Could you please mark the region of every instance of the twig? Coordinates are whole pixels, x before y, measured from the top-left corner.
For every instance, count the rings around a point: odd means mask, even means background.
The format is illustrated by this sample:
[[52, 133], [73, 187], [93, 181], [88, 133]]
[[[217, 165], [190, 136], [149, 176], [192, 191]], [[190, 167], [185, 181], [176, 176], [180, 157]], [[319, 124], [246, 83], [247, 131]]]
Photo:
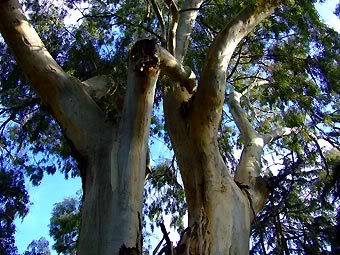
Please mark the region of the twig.
[[158, 250], [159, 250], [159, 249], [165, 238], [165, 236], [163, 236], [163, 237], [154, 250], [152, 254], [152, 255], [156, 255]]

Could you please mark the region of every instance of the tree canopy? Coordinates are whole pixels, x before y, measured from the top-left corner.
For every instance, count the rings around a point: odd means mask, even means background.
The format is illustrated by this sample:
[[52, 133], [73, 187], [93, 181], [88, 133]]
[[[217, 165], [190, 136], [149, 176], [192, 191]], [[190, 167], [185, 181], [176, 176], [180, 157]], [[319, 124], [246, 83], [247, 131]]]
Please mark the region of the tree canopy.
[[[272, 143], [265, 148], [265, 155], [262, 159], [263, 176], [270, 188], [270, 196], [265, 206], [253, 223], [251, 235], [251, 254], [335, 254], [339, 252], [340, 226], [339, 200], [340, 152], [340, 83], [340, 38], [338, 32], [323, 23], [315, 6], [316, 1], [301, 0], [297, 1], [287, 1], [243, 38], [233, 53], [227, 72], [225, 97], [221, 121], [218, 125], [218, 140], [223, 159], [234, 174], [239, 161], [239, 151], [245, 144], [230, 109], [230, 103], [235, 92], [240, 98], [240, 104], [253, 128], [258, 132], [270, 134]], [[66, 0], [62, 3], [44, 0], [22, 0], [24, 10], [53, 57], [67, 73], [83, 81], [95, 76], [106, 75], [113, 85], [102, 94], [94, 95], [94, 99], [109, 119], [116, 120], [122, 107], [126, 86], [128, 50], [135, 41], [141, 38], [152, 38], [164, 46], [166, 36], [171, 33], [171, 25], [175, 2], [178, 13], [188, 12], [181, 1], [155, 1], [151, 0], [127, 1], [103, 0], [80, 1]], [[0, 185], [0, 254], [17, 254], [14, 242], [15, 227], [13, 223], [15, 217], [24, 217], [29, 209], [29, 200], [24, 181], [25, 177], [38, 186], [44, 175], [61, 171], [66, 178], [81, 175], [75, 159], [59, 125], [52, 117], [50, 111], [30, 86], [5, 43], [0, 39]], [[171, 226], [181, 232], [185, 229], [186, 200], [176, 158], [170, 151], [163, 161], [157, 160], [146, 180], [144, 204], [144, 224], [151, 224], [150, 232], [160, 227], [164, 215], [171, 215]], [[236, 1], [209, 0], [201, 2], [184, 61], [196, 74], [200, 74], [209, 47], [220, 31], [246, 6], [255, 6], [257, 1]], [[56, 242], [53, 247], [58, 253], [73, 254], [79, 227], [79, 200], [67, 199], [54, 207], [51, 218], [50, 233]], [[172, 146], [164, 119], [162, 88], [167, 86], [166, 81], [161, 80], [156, 92], [150, 133], [151, 159], [160, 156], [153, 148], [153, 144], [162, 141], [172, 152]], [[189, 101], [181, 106], [181, 114], [188, 114], [191, 105]], [[285, 128], [292, 131], [279, 140], [275, 132], [283, 132]], [[66, 22], [77, 12], [81, 17], [72, 24]], [[339, 3], [333, 12], [339, 17]]]

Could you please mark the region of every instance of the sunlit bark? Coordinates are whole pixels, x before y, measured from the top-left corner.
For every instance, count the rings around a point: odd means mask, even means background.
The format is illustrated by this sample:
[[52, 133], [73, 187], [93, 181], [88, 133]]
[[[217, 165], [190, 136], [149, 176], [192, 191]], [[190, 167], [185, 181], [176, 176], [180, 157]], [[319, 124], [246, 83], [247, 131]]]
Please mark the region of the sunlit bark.
[[[39, 37], [24, 15], [17, 0], [9, 0], [0, 2], [0, 31], [27, 77], [42, 99], [51, 109], [54, 116], [61, 126], [80, 164], [84, 186], [84, 200], [79, 248], [79, 254], [128, 254], [141, 253], [141, 222], [142, 198], [146, 164], [148, 135], [155, 88], [159, 74], [167, 76], [163, 81], [164, 87], [164, 109], [166, 122], [183, 180], [188, 205], [189, 227], [175, 251], [179, 254], [248, 254], [250, 224], [255, 215], [262, 207], [268, 195], [265, 184], [261, 178], [261, 158], [264, 146], [284, 135], [289, 134], [295, 130], [284, 128], [275, 130], [267, 134], [260, 134], [253, 128], [240, 104], [241, 95], [232, 90], [229, 96], [228, 103], [234, 120], [245, 143], [240, 161], [234, 178], [230, 173], [219, 152], [217, 137], [217, 130], [220, 123], [226, 88], [226, 72], [231, 56], [239, 42], [259, 23], [271, 14], [280, 1], [259, 1], [246, 7], [228, 23], [216, 37], [209, 49], [196, 91], [196, 76], [189, 67], [183, 66], [191, 32], [203, 1], [197, 0], [186, 0], [180, 10], [170, 1], [172, 23], [168, 39], [169, 51], [157, 45], [151, 40], [143, 40], [136, 43], [130, 50], [127, 89], [122, 112], [118, 123], [109, 121], [93, 99], [105, 93], [105, 77], [96, 77], [82, 83], [74, 77], [68, 76], [49, 54]], [[156, 1], [152, 1], [163, 35], [165, 30], [163, 18]]]

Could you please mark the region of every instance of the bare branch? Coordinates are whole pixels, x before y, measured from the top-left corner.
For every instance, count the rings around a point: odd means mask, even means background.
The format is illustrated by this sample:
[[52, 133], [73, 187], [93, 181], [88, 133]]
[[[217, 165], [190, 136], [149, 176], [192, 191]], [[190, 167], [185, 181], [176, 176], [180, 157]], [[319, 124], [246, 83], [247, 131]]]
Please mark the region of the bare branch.
[[208, 68], [218, 68], [221, 70], [226, 70], [231, 56], [238, 43], [251, 31], [253, 30], [256, 25], [271, 14], [276, 6], [275, 4], [271, 3], [273, 1], [260, 1], [263, 3], [257, 3], [256, 6], [250, 5], [242, 10], [219, 34], [213, 44], [210, 48], [206, 62], [205, 61], [206, 66], [211, 66]]
[[309, 136], [314, 142], [321, 158], [323, 163], [324, 163], [325, 169], [328, 175], [329, 175], [329, 170], [330, 168], [326, 158], [322, 149], [318, 141], [318, 139], [313, 133], [309, 132], [308, 134]]
[[196, 87], [196, 76], [189, 66], [184, 66], [172, 55], [168, 52], [168, 51], [161, 47], [159, 47], [161, 66], [161, 69], [162, 73], [166, 75], [173, 80], [180, 83], [182, 85], [181, 86], [185, 87], [190, 94], [192, 94]]
[[229, 80], [233, 75], [235, 73], [240, 62], [241, 57], [242, 49], [244, 45], [245, 44], [243, 44], [239, 46], [239, 49], [236, 55], [237, 55], [237, 59], [235, 64], [234, 64], [233, 68], [228, 75], [226, 79]]
[[241, 134], [241, 136], [245, 141], [245, 143], [247, 143], [258, 135], [256, 131], [251, 124], [248, 119], [246, 114], [242, 108], [240, 104], [240, 101], [242, 94], [234, 90], [234, 89], [231, 85], [231, 89], [228, 100], [227, 102], [231, 113], [234, 120]]
[[205, 61], [201, 77], [200, 85], [198, 86], [195, 105], [199, 108], [203, 106], [199, 114], [200, 114], [202, 120], [209, 120], [212, 129], [217, 130], [220, 121], [225, 94], [226, 82], [226, 71], [231, 57], [238, 44], [255, 26], [272, 13], [276, 5], [270, 1], [260, 1], [260, 3], [252, 4], [245, 8], [234, 18], [230, 22], [217, 36], [209, 49], [207, 57]]
[[178, 25], [179, 17], [179, 13], [178, 8], [174, 0], [171, 0], [169, 5], [171, 17], [171, 22], [169, 30], [168, 45], [168, 49], [171, 54], [175, 55], [176, 45], [176, 34]]
[[263, 135], [264, 141], [265, 144], [269, 144], [274, 141], [284, 136], [289, 135], [298, 131], [299, 129], [300, 128], [295, 128], [281, 127], [283, 128], [278, 128], [267, 134], [265, 134]]
[[165, 24], [162, 13], [158, 5], [156, 0], [151, 0], [151, 3], [154, 11], [159, 22], [159, 23], [161, 30], [161, 36], [163, 40], [161, 41], [165, 41], [166, 39], [166, 35]]
[[203, 0], [186, 0], [182, 9], [187, 9], [189, 10], [181, 13], [180, 14], [180, 15], [178, 23], [178, 27], [176, 35], [176, 50], [175, 54], [176, 58], [177, 59], [181, 62], [182, 62], [187, 50], [188, 42], [192, 29], [195, 20], [197, 16], [199, 11], [194, 8], [199, 8], [203, 2]]

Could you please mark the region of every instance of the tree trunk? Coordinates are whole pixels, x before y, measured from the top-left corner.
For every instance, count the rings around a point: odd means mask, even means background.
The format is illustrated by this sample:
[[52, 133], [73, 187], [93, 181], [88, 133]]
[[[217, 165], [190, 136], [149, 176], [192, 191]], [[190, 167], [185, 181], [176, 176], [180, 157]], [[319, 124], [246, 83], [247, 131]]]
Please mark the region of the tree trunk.
[[[265, 136], [256, 132], [247, 118], [234, 94], [229, 105], [236, 123], [245, 142], [244, 150], [235, 177], [231, 175], [220, 154], [217, 140], [222, 111], [225, 100], [226, 84], [226, 72], [232, 54], [240, 41], [260, 22], [271, 14], [280, 1], [257, 1], [256, 4], [249, 4], [224, 27], [215, 38], [207, 53], [196, 92], [194, 96], [174, 85], [172, 90], [164, 91], [164, 106], [166, 125], [169, 132], [183, 181], [188, 207], [189, 229], [182, 238], [177, 248], [178, 254], [248, 254], [249, 248], [250, 225], [256, 214], [263, 206], [268, 194], [265, 184], [260, 177], [262, 149], [264, 145], [283, 133], [279, 131]], [[203, 1], [189, 0], [183, 5], [193, 10], [180, 16], [177, 32], [177, 47], [174, 51], [177, 59], [181, 62], [186, 54], [186, 47], [193, 23], [197, 15], [197, 9]]]
[[[179, 107], [178, 111], [166, 112], [166, 116], [174, 118], [172, 121], [177, 121], [176, 125], [171, 125], [167, 124], [175, 151], [183, 179], [188, 205], [188, 212], [189, 228], [181, 240], [177, 248], [178, 254], [247, 254], [249, 251], [249, 238], [250, 224], [253, 217], [253, 213], [246, 192], [244, 192], [238, 187], [229, 173], [229, 171], [219, 153], [216, 138], [209, 136], [194, 124], [194, 120], [188, 122], [183, 120], [181, 116]], [[165, 105], [170, 106], [165, 101]], [[194, 112], [189, 113], [194, 115]]]
[[129, 252], [141, 253], [142, 245], [141, 234], [141, 219], [146, 161], [147, 147], [150, 121], [156, 83], [160, 70], [160, 63], [157, 45], [151, 40], [143, 40], [137, 42], [130, 51], [127, 88], [123, 111], [118, 129], [112, 133], [112, 138], [102, 142], [93, 155], [86, 171], [85, 199], [82, 214], [82, 223], [79, 246], [80, 255], [93, 254], [130, 254]]
[[231, 111], [245, 144], [235, 178], [230, 173], [219, 152], [217, 138], [226, 89], [226, 70], [233, 52], [238, 44], [254, 27], [271, 13], [280, 1], [259, 1], [246, 7], [220, 31], [207, 53], [196, 94], [192, 96], [196, 86], [195, 77], [190, 68], [184, 68], [182, 64], [187, 48], [191, 31], [203, 0], [186, 0], [183, 7], [188, 11], [179, 13], [178, 8], [171, 8], [172, 18], [169, 42], [170, 53], [158, 46], [151, 40], [143, 40], [136, 43], [130, 52], [127, 88], [123, 110], [119, 123], [112, 123], [105, 115], [76, 78], [68, 76], [54, 60], [45, 48], [39, 37], [24, 15], [17, 0], [0, 1], [0, 32], [14, 53], [28, 80], [51, 110], [60, 125], [71, 146], [81, 168], [84, 191], [84, 200], [82, 214], [82, 223], [79, 244], [79, 255], [141, 254], [141, 221], [142, 199], [146, 162], [147, 145], [151, 113], [155, 88], [160, 71], [172, 79], [165, 79], [164, 104], [166, 124], [178, 162], [184, 185], [188, 205], [189, 227], [176, 249], [177, 254], [247, 254], [249, 250], [249, 235], [250, 225], [255, 215], [263, 206], [268, 194], [260, 177], [261, 156], [263, 152], [263, 146], [280, 136], [287, 133], [287, 130], [278, 130], [266, 135], [259, 134], [252, 128], [243, 111], [236, 93], [231, 93], [229, 103]]
[[[141, 223], [142, 199], [145, 174], [147, 146], [150, 121], [155, 89], [161, 65], [159, 47], [151, 40], [143, 40], [138, 42], [132, 47], [129, 57], [129, 69], [127, 87], [123, 110], [119, 123], [112, 123], [105, 115], [85, 90], [82, 83], [78, 79], [68, 76], [50, 55], [34, 29], [27, 20], [18, 1], [14, 0], [0, 2], [0, 30], [5, 40], [12, 50], [18, 62], [32, 86], [51, 110], [54, 116], [62, 128], [65, 135], [79, 164], [82, 175], [84, 194], [84, 200], [82, 214], [82, 223], [78, 250], [80, 255], [95, 254], [107, 255], [118, 254], [136, 254], [141, 252]], [[184, 69], [176, 67], [176, 61], [171, 61], [171, 65], [164, 59], [168, 71]], [[183, 70], [182, 74], [187, 75]]]

